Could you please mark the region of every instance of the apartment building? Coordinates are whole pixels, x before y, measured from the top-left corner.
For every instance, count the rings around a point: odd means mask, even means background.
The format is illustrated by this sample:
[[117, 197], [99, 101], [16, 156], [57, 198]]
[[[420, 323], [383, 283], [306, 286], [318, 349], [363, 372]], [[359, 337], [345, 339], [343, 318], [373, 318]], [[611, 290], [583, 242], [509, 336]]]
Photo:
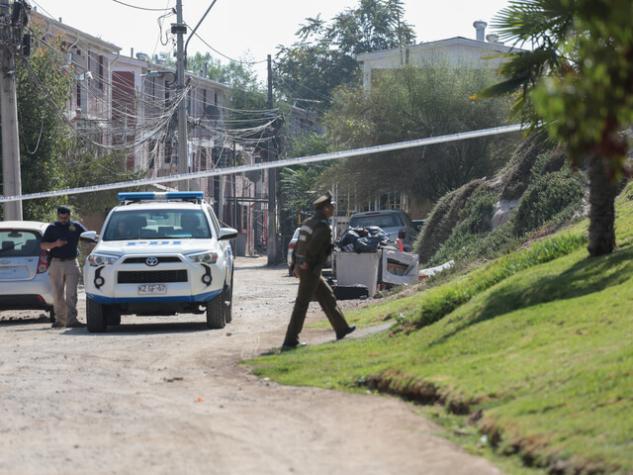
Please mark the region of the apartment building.
[[[158, 57], [152, 58], [142, 53], [123, 55], [120, 47], [63, 23], [62, 19], [53, 19], [34, 10], [31, 14], [31, 24], [35, 34], [36, 47], [49, 48], [59, 54], [61, 63], [75, 76], [64, 113], [80, 135], [106, 152], [126, 153], [126, 169], [150, 176], [168, 176], [177, 173], [177, 127], [175, 110], [179, 92], [176, 87], [175, 67], [170, 66]], [[188, 170], [197, 171], [229, 166], [238, 159], [248, 162], [253, 160], [241, 146], [226, 138], [224, 119], [230, 102], [230, 86], [188, 72], [186, 76], [188, 91], [186, 99], [188, 114]], [[253, 250], [254, 240], [250, 226], [253, 221], [255, 185], [246, 176], [205, 178], [194, 180], [190, 187], [203, 191], [213, 200], [218, 216], [242, 231], [239, 247], [243, 254]]]

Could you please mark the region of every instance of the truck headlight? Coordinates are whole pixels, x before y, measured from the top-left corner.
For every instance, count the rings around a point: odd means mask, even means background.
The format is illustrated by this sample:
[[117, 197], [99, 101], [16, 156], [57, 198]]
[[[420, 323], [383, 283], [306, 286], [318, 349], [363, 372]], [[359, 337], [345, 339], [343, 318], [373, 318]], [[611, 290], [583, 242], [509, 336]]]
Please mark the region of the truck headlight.
[[109, 255], [105, 254], [94, 253], [89, 255], [87, 259], [89, 264], [94, 267], [97, 267], [107, 265], [111, 265], [115, 263], [119, 258], [118, 256]]
[[218, 254], [215, 252], [205, 252], [201, 253], [190, 254], [186, 257], [193, 262], [203, 264], [215, 264], [218, 259]]

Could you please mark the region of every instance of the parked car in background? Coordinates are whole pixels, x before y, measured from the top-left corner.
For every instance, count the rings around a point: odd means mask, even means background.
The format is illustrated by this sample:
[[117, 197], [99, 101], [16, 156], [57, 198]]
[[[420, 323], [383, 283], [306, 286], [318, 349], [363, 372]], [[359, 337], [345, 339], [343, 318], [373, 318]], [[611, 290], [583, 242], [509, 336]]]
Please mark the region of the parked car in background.
[[293, 262], [294, 252], [296, 248], [299, 236], [300, 228], [301, 227], [297, 227], [294, 232], [290, 241], [288, 244], [287, 261], [289, 275], [293, 275]]
[[48, 274], [49, 260], [46, 251], [40, 250], [40, 242], [48, 224], [40, 222], [26, 221], [5, 221], [0, 223], [0, 310], [43, 310], [48, 312], [54, 321], [52, 288], [50, 283]]
[[411, 249], [417, 234], [416, 228], [407, 214], [400, 210], [381, 210], [375, 211], [356, 213], [352, 215], [349, 222], [349, 226], [353, 228], [360, 227], [378, 226], [386, 233], [389, 240], [394, 243], [398, 237], [400, 230], [405, 232], [404, 244], [405, 242], [405, 248]]

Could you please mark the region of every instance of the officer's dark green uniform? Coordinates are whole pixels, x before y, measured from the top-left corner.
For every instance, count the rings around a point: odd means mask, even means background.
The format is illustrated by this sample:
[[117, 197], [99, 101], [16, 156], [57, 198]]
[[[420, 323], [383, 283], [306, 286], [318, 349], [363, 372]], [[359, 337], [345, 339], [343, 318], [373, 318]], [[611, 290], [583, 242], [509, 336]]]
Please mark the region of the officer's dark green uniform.
[[321, 271], [332, 249], [331, 238], [331, 231], [326, 214], [326, 208], [334, 205], [331, 194], [328, 192], [314, 202], [315, 210], [315, 215], [302, 224], [294, 256], [295, 262], [295, 268], [300, 280], [298, 293], [282, 349], [290, 349], [299, 345], [299, 335], [302, 329], [310, 301], [315, 297], [326, 315], [335, 332], [338, 340], [349, 334], [356, 328], [348, 325], [341, 310], [338, 306], [333, 291], [321, 275]]

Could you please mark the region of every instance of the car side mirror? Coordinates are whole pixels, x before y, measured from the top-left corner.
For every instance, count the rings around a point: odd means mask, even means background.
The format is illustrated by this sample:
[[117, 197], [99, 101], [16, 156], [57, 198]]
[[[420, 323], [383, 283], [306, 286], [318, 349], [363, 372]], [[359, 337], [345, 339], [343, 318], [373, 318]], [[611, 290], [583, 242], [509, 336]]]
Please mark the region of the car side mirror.
[[219, 240], [229, 240], [234, 239], [238, 237], [238, 232], [235, 228], [220, 228], [219, 235]]
[[96, 231], [87, 231], [82, 233], [81, 232], [80, 238], [81, 240], [88, 241], [96, 243], [98, 242], [99, 237]]

